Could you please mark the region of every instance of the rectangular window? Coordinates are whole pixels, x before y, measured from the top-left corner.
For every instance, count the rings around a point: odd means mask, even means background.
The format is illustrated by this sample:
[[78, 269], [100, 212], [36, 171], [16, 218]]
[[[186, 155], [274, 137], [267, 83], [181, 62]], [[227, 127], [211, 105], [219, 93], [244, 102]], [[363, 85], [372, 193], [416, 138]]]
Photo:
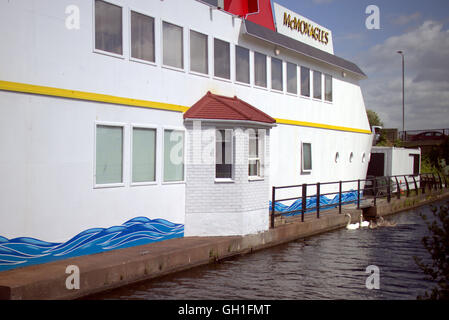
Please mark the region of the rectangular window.
[[170, 66], [182, 69], [184, 68], [183, 51], [183, 28], [167, 22], [163, 22], [163, 65]]
[[190, 70], [196, 72], [204, 74], [208, 74], [208, 36], [204, 34], [191, 30], [190, 33]]
[[307, 172], [312, 170], [312, 154], [311, 143], [302, 143], [302, 170], [303, 172]]
[[114, 5], [104, 1], [96, 0], [95, 3], [95, 49], [120, 55], [123, 55], [123, 20], [122, 9], [120, 6]]
[[301, 67], [301, 95], [303, 96], [310, 97], [310, 69], [305, 67]]
[[96, 157], [95, 184], [97, 185], [118, 184], [123, 183], [123, 140], [124, 130], [122, 126], [96, 125]]
[[267, 60], [266, 55], [256, 52], [254, 54], [254, 67], [255, 85], [261, 87], [267, 87]]
[[249, 130], [249, 153], [248, 158], [249, 162], [248, 169], [248, 173], [249, 177], [263, 177], [262, 168], [262, 163], [264, 151], [264, 134], [265, 130]]
[[133, 134], [132, 157], [132, 183], [152, 182], [156, 181], [156, 129], [141, 128], [133, 127]]
[[325, 77], [325, 100], [331, 102], [333, 101], [333, 81], [332, 76], [326, 74]]
[[155, 62], [155, 45], [154, 22], [154, 18], [132, 11], [131, 12], [131, 57], [142, 60], [151, 62]]
[[236, 81], [249, 84], [250, 83], [250, 79], [249, 50], [245, 48], [238, 46], [236, 46]]
[[317, 71], [314, 71], [313, 74], [313, 84], [314, 82], [313, 91], [313, 97], [316, 99], [322, 99], [322, 73]]
[[283, 71], [282, 60], [275, 58], [271, 57], [271, 71], [272, 89], [276, 90], [283, 91]]
[[214, 39], [214, 76], [226, 79], [230, 79], [230, 46], [229, 42], [226, 42], [218, 39]]
[[164, 182], [177, 182], [184, 181], [184, 132], [179, 130], [165, 130], [164, 133]]
[[232, 144], [233, 136], [233, 131], [229, 129], [225, 130], [216, 130], [216, 178], [232, 179], [233, 157], [233, 142]]
[[297, 94], [298, 90], [297, 85], [297, 65], [292, 63], [288, 63], [287, 61], [287, 92], [294, 94]]

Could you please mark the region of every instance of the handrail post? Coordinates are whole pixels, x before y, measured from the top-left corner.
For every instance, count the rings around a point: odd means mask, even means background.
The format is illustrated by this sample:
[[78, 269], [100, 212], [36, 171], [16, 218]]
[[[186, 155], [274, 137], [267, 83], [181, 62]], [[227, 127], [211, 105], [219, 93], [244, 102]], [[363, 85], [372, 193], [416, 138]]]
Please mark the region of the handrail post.
[[438, 176], [440, 185], [440, 190], [444, 189], [443, 188], [442, 180], [440, 174], [438, 173], [437, 172]]
[[422, 194], [425, 194], [426, 192], [425, 188], [426, 186], [426, 182], [424, 178], [423, 180], [423, 176], [424, 175], [420, 174], [420, 185], [422, 190]]
[[361, 182], [359, 178], [358, 180], [358, 184], [357, 199], [357, 209], [360, 209], [360, 196], [361, 186]]
[[434, 173], [432, 173], [432, 189], [437, 189], [436, 180]]
[[377, 178], [374, 178], [373, 185], [374, 203], [373, 203], [375, 207], [377, 203]]
[[396, 183], [397, 187], [397, 199], [400, 199], [401, 197], [400, 195], [401, 191], [399, 182], [397, 178], [397, 176], [395, 176]]
[[390, 203], [391, 201], [391, 179], [388, 175], [387, 190], [387, 202]]
[[275, 202], [276, 204], [275, 196], [276, 188], [274, 185], [272, 188], [272, 203], [271, 220], [271, 228], [275, 228]]
[[339, 184], [339, 204], [338, 202], [339, 210], [339, 214], [343, 213], [342, 212], [342, 198], [341, 200], [342, 196], [342, 182], [340, 179]]
[[406, 176], [404, 174], [405, 184], [406, 182], [407, 195], [405, 196], [409, 197], [410, 195], [410, 191], [408, 181]]
[[419, 191], [417, 185], [416, 178], [415, 180], [415, 175], [412, 176], [415, 188], [415, 191], [417, 197], [419, 195]]
[[317, 192], [316, 191], [317, 197], [316, 202], [317, 210], [316, 208], [317, 212], [317, 217], [319, 220], [320, 216], [320, 182], [318, 182], [316, 186]]
[[304, 217], [306, 209], [307, 195], [307, 184], [303, 184], [302, 187], [302, 202], [301, 221], [304, 222]]

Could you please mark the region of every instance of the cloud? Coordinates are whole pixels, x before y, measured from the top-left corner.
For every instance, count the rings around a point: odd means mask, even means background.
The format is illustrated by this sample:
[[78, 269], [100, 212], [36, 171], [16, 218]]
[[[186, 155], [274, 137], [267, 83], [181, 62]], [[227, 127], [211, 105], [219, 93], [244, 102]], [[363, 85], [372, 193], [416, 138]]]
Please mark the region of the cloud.
[[387, 39], [382, 43], [371, 48], [361, 56], [356, 59], [358, 64], [369, 78], [361, 82], [366, 107], [377, 112], [383, 121], [386, 127], [390, 127], [402, 129], [402, 57], [396, 52], [401, 49], [405, 55], [405, 127], [410, 130], [414, 129], [443, 128], [449, 127], [449, 31], [443, 29], [443, 24], [435, 21], [425, 21], [418, 28], [398, 36], [393, 36]]

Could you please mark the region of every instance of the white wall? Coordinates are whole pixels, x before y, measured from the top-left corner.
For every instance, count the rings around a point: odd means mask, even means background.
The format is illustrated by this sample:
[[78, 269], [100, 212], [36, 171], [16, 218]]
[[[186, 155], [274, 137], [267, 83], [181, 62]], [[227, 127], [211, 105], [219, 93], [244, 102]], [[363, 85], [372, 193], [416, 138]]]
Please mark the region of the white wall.
[[[0, 186], [0, 235], [9, 238], [28, 236], [48, 241], [65, 241], [82, 231], [90, 228], [120, 225], [130, 219], [140, 216], [145, 216], [152, 219], [161, 218], [177, 223], [184, 223], [185, 184], [162, 185], [162, 129], [166, 126], [178, 126], [182, 121], [182, 115], [178, 113], [116, 106], [99, 103], [4, 92], [0, 92], [0, 144], [1, 148], [0, 167], [0, 175], [2, 179]], [[94, 185], [95, 121], [117, 122], [125, 124], [124, 187], [95, 189]], [[153, 125], [158, 127], [157, 184], [148, 186], [130, 186], [130, 123], [136, 124]]]

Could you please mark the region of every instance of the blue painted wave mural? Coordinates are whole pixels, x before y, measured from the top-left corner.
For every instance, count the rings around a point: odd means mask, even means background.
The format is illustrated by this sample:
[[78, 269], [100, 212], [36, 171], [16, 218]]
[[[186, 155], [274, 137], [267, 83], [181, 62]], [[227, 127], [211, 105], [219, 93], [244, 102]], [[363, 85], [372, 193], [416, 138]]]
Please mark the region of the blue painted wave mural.
[[30, 238], [17, 238], [9, 240], [0, 236], [0, 271], [4, 271], [25, 266], [46, 263], [58, 260], [98, 253], [161, 241], [176, 238], [182, 238], [184, 235], [184, 224], [176, 224], [163, 219], [156, 219], [152, 220], [145, 217], [139, 217], [128, 221], [122, 225], [109, 228], [96, 228], [87, 230], [80, 233], [65, 243], [52, 243]]
[[[275, 203], [275, 211], [280, 213], [286, 216], [292, 216], [299, 215], [302, 213], [300, 211], [294, 212], [289, 211], [302, 210], [302, 199], [300, 198], [293, 203], [289, 206], [278, 202]], [[339, 199], [339, 195], [337, 194], [331, 199], [325, 196], [320, 196], [319, 203], [320, 201], [320, 206], [327, 206], [324, 208], [319, 209], [321, 210], [327, 210], [338, 207]], [[343, 204], [355, 203], [358, 199], [358, 191], [352, 191], [342, 193], [341, 200]], [[312, 196], [307, 198], [306, 203], [306, 212], [313, 212], [316, 210], [317, 198], [316, 196]], [[271, 212], [272, 209], [272, 203], [273, 202], [269, 201], [269, 206]], [[363, 196], [362, 191], [360, 194], [360, 198], [364, 197]], [[290, 213], [283, 213], [288, 212]]]

